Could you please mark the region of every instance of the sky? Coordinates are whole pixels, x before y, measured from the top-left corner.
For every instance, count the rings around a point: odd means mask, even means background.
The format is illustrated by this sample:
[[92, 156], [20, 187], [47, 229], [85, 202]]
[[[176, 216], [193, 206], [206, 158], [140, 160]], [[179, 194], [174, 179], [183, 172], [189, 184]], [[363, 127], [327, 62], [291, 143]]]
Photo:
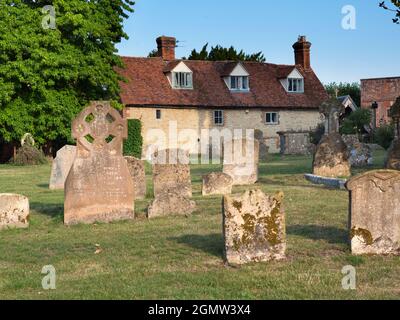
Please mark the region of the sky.
[[[284, 64], [294, 64], [293, 44], [300, 35], [305, 35], [312, 44], [311, 53], [311, 65], [323, 83], [338, 82], [352, 82], [367, 78], [400, 76], [400, 26], [392, 23], [393, 14], [378, 7], [378, 0], [213, 0], [136, 0], [135, 11], [123, 24], [130, 40], [123, 40], [117, 47], [122, 56], [147, 56], [150, 51], [156, 48], [155, 38], [162, 35], [176, 37], [179, 42], [176, 51], [177, 58], [188, 56], [193, 48], [200, 50], [204, 44], [230, 46], [243, 50], [247, 53], [262, 51], [269, 63]], [[349, 11], [342, 13], [343, 7], [351, 5], [355, 10], [355, 19], [344, 25], [355, 29], [343, 29], [342, 21], [348, 22]]]

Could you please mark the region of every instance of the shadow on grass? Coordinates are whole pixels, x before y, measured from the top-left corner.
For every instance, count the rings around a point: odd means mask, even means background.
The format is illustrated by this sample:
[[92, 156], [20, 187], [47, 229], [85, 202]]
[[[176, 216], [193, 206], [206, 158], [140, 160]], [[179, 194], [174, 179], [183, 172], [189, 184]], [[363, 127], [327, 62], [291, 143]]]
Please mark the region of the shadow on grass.
[[49, 184], [47, 183], [44, 183], [36, 185], [40, 188], [45, 189], [49, 189]]
[[307, 225], [295, 225], [287, 227], [287, 234], [299, 236], [313, 240], [323, 240], [331, 244], [347, 244], [348, 240], [349, 234], [347, 230], [329, 226]]
[[46, 215], [51, 217], [52, 218], [63, 218], [64, 210], [64, 206], [61, 204], [51, 204], [35, 202], [31, 202], [33, 203], [30, 203], [30, 209], [31, 209], [40, 214]]
[[209, 254], [219, 257], [223, 256], [223, 251], [224, 243], [222, 234], [211, 234], [209, 235], [186, 235], [179, 237], [169, 238], [168, 240], [176, 241], [177, 243], [186, 245], [191, 247], [197, 250], [201, 250]]

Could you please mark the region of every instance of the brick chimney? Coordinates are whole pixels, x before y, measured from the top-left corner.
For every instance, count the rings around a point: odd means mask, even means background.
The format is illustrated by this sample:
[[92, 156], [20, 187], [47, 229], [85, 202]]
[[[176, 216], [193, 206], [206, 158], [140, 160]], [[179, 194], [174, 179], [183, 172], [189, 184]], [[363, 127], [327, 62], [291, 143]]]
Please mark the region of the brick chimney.
[[300, 65], [306, 70], [310, 69], [311, 68], [310, 49], [312, 45], [311, 43], [307, 41], [306, 36], [299, 36], [298, 40], [293, 46], [293, 47], [295, 54], [295, 63], [296, 65]]
[[164, 59], [162, 60], [169, 61], [175, 60], [175, 58], [176, 38], [172, 37], [160, 36], [162, 37], [160, 37], [156, 39], [158, 48], [158, 55]]

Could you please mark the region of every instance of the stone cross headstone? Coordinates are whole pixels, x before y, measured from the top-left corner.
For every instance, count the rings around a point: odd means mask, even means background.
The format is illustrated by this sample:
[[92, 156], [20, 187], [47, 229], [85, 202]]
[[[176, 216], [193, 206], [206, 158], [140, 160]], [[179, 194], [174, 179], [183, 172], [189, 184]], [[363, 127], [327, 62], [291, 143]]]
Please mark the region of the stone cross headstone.
[[94, 101], [72, 122], [72, 135], [77, 141], [77, 154], [66, 181], [65, 188], [64, 221], [66, 225], [81, 223], [108, 222], [134, 218], [134, 188], [127, 163], [122, 154], [122, 142], [127, 136], [127, 124], [118, 111], [111, 107], [110, 102]]
[[286, 243], [285, 216], [283, 208], [283, 192], [272, 197], [265, 194], [260, 190], [250, 190], [241, 195], [225, 195], [223, 203], [223, 218], [224, 238], [225, 248], [224, 253], [226, 261], [231, 264], [243, 264], [253, 262], [260, 262], [274, 260], [280, 260], [285, 258]]
[[134, 186], [135, 195], [135, 199], [144, 199], [146, 196], [147, 187], [146, 185], [145, 164], [143, 160], [138, 159], [134, 157], [126, 156], [125, 158], [128, 164], [129, 169]]
[[53, 161], [52, 166], [49, 187], [52, 190], [63, 190], [64, 188], [65, 181], [71, 168], [76, 155], [76, 147], [74, 146], [66, 145], [58, 151], [56, 157]]
[[4, 229], [15, 228], [25, 228], [29, 227], [29, 201], [27, 197], [21, 195], [15, 194], [0, 194], [0, 230]]
[[335, 133], [339, 132], [339, 119], [340, 115], [344, 112], [345, 108], [339, 101], [338, 99], [334, 98], [332, 98], [322, 103], [319, 109], [321, 114], [323, 115], [325, 122], [325, 135], [328, 135], [332, 133]]
[[244, 138], [242, 139], [233, 139], [232, 141], [228, 141], [224, 143], [223, 173], [230, 175], [233, 180], [233, 185], [249, 185], [254, 184], [258, 181], [259, 159], [259, 153], [260, 145], [257, 140]]
[[353, 178], [346, 184], [347, 188], [350, 192], [350, 229], [351, 247], [352, 253], [356, 255], [369, 254], [388, 255], [386, 254], [400, 255], [400, 172], [392, 170], [378, 170], [368, 172]]

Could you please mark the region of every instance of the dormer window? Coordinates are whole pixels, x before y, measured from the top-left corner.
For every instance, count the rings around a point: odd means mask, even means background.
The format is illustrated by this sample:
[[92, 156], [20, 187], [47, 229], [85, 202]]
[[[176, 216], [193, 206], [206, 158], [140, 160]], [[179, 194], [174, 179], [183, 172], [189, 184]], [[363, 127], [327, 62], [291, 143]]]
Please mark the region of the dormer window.
[[173, 72], [172, 78], [173, 80], [173, 87], [177, 89], [193, 89], [193, 76], [191, 72]]
[[297, 93], [303, 93], [304, 91], [304, 81], [303, 79], [293, 78], [288, 78], [288, 92]]
[[249, 77], [247, 76], [231, 76], [230, 79], [230, 89], [234, 91], [248, 91], [249, 89]]

